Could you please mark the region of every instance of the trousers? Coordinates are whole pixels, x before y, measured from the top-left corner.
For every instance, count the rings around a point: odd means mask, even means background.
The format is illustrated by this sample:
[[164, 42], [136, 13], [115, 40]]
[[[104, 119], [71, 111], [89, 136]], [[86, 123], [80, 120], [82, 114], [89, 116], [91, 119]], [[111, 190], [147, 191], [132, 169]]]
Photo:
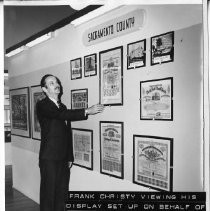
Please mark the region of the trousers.
[[67, 161], [61, 160], [40, 160], [39, 163], [41, 180], [40, 187], [40, 211], [64, 211], [65, 202], [67, 198], [69, 184], [70, 174], [70, 168], [69, 170]]

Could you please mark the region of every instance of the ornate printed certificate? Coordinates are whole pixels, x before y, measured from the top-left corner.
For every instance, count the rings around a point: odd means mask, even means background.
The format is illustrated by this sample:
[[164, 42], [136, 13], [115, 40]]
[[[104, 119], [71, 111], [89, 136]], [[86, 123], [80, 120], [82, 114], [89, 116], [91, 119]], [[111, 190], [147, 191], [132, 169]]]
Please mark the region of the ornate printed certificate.
[[123, 160], [123, 122], [111, 122], [101, 121], [100, 124], [100, 151], [101, 163], [100, 172], [104, 174], [110, 175], [115, 177], [123, 179], [124, 175], [123, 168], [124, 163]]
[[151, 187], [155, 189], [168, 191], [172, 191], [172, 181], [173, 151], [173, 146], [172, 139], [170, 138], [155, 137], [151, 136], [147, 136], [133, 135], [134, 147], [134, 167], [133, 182], [139, 184]]
[[154, 65], [162, 63], [171, 62], [174, 60], [174, 31], [152, 37], [151, 40], [151, 65]]
[[127, 69], [131, 69], [140, 67], [144, 67], [146, 64], [146, 39], [143, 40], [128, 44], [127, 47]]
[[88, 106], [88, 89], [78, 89], [76, 90], [71, 90], [71, 109], [78, 109], [87, 108]]
[[30, 106], [29, 101], [29, 88], [27, 87], [25, 88], [14, 89], [10, 90], [10, 94], [11, 110], [11, 134], [25, 137], [30, 137], [30, 123], [29, 110]]
[[32, 137], [33, 139], [37, 139], [40, 140], [41, 138], [41, 130], [39, 122], [37, 116], [36, 109], [36, 105], [38, 101], [39, 101], [46, 97], [45, 96], [43, 92], [42, 91], [41, 87], [39, 85], [37, 86], [32, 86], [31, 89], [31, 106], [32, 110], [31, 114], [32, 124]]
[[122, 78], [123, 72], [123, 58], [122, 53], [123, 47], [121, 46], [119, 47], [100, 52], [99, 54], [100, 78], [100, 103], [106, 105], [122, 105], [123, 103], [123, 82]]
[[145, 81], [140, 82], [140, 119], [145, 120], [173, 120], [173, 100], [172, 102], [173, 94], [173, 78], [164, 78], [164, 79]]
[[71, 75], [71, 80], [78, 79], [82, 77], [82, 65], [81, 58], [78, 58], [70, 61]]
[[92, 55], [85, 56], [84, 59], [84, 76], [86, 77], [93, 76], [97, 74], [97, 56], [96, 54], [92, 54]]
[[93, 130], [81, 129], [72, 128], [73, 145], [74, 159], [74, 164], [88, 169], [93, 170]]

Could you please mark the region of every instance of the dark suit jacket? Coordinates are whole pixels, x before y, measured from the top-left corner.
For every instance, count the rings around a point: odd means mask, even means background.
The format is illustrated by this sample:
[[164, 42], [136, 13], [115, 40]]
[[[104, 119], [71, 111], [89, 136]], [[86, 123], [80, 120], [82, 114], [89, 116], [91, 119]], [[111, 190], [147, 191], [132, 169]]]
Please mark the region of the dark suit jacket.
[[[39, 155], [39, 159], [56, 160], [63, 160], [72, 161], [74, 160], [73, 151], [72, 141], [71, 126], [71, 121], [84, 120], [88, 118], [85, 115], [85, 109], [71, 110], [67, 109], [65, 105], [61, 103], [60, 108], [57, 107], [53, 101], [52, 101], [47, 97], [37, 103], [37, 116], [39, 120], [41, 128], [41, 143]], [[65, 119], [67, 121], [67, 125], [66, 123]]]

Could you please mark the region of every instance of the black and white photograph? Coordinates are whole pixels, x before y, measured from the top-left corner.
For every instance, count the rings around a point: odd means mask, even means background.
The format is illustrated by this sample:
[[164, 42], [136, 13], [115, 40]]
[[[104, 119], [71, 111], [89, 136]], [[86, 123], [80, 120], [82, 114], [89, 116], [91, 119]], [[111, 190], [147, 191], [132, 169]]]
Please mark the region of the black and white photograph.
[[30, 128], [30, 114], [29, 116], [30, 109], [29, 92], [29, 88], [27, 87], [23, 87], [25, 88], [19, 88], [10, 90], [10, 94], [11, 110], [11, 131], [12, 135], [30, 137], [31, 133]]
[[131, 43], [127, 45], [127, 69], [134, 69], [140, 67], [144, 67], [146, 64], [146, 39], [143, 40]]
[[123, 140], [124, 136], [123, 135], [123, 122], [115, 122], [101, 121], [100, 124], [100, 161], [101, 165], [100, 167], [100, 171], [102, 174], [106, 174], [112, 176], [123, 179], [124, 175], [124, 162], [123, 151], [124, 153]]
[[162, 79], [145, 81], [141, 81], [140, 84], [140, 119], [143, 120], [165, 120], [172, 121], [173, 119], [173, 78], [166, 78]]
[[151, 38], [151, 65], [161, 64], [162, 63], [173, 62], [174, 58], [174, 32], [169, 32], [167, 33], [155, 36]]
[[88, 89], [78, 89], [76, 90], [71, 90], [71, 109], [78, 109], [87, 108], [88, 106]]
[[97, 54], [90, 54], [92, 55], [88, 55], [84, 57], [84, 77], [88, 77], [97, 75]]
[[123, 48], [122, 46], [114, 48], [99, 52], [99, 61], [100, 81], [99, 79], [100, 85], [99, 84], [100, 89], [100, 103], [104, 104], [105, 105], [122, 105], [123, 103]]
[[134, 150], [133, 159], [133, 182], [137, 184], [148, 186], [152, 188], [167, 191], [173, 191], [173, 178], [172, 174], [173, 162], [173, 138], [167, 138], [151, 136], [133, 135], [133, 146]]
[[74, 160], [74, 165], [78, 165], [78, 166], [86, 168], [90, 170], [93, 170], [93, 131], [91, 130], [86, 129], [72, 128], [73, 146], [74, 156], [75, 162]]
[[76, 58], [78, 59], [74, 59], [70, 61], [70, 66], [71, 80], [79, 79], [82, 78], [82, 62], [81, 58]]
[[45, 96], [44, 93], [43, 93], [41, 88], [40, 85], [35, 85], [30, 88], [31, 90], [31, 95], [30, 93], [31, 101], [31, 120], [32, 134], [32, 138], [38, 140], [42, 139], [41, 138], [41, 131], [40, 124], [38, 120], [36, 109], [37, 102], [41, 100], [46, 97]]
[[196, 0], [179, 2], [166, 0], [158, 1], [153, 0], [149, 1], [79, 0], [36, 0], [2, 0], [0, 4], [0, 24], [2, 28], [0, 37], [2, 44], [2, 60], [0, 64], [4, 77], [2, 84], [4, 91], [2, 123], [4, 124], [3, 137], [0, 156], [2, 193], [0, 200], [0, 211], [54, 211], [87, 210], [170, 210], [208, 210], [210, 203], [210, 161], [209, 157], [210, 145], [210, 98], [209, 55], [210, 3], [206, 0]]

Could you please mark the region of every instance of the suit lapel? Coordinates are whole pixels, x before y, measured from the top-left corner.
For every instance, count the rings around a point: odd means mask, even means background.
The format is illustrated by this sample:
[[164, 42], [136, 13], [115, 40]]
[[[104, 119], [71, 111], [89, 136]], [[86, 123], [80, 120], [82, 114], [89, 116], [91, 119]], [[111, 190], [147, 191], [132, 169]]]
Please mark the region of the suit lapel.
[[46, 99], [48, 102], [49, 106], [51, 106], [52, 108], [52, 106], [59, 110], [59, 109], [55, 103], [51, 100], [50, 101], [49, 97], [46, 97]]

